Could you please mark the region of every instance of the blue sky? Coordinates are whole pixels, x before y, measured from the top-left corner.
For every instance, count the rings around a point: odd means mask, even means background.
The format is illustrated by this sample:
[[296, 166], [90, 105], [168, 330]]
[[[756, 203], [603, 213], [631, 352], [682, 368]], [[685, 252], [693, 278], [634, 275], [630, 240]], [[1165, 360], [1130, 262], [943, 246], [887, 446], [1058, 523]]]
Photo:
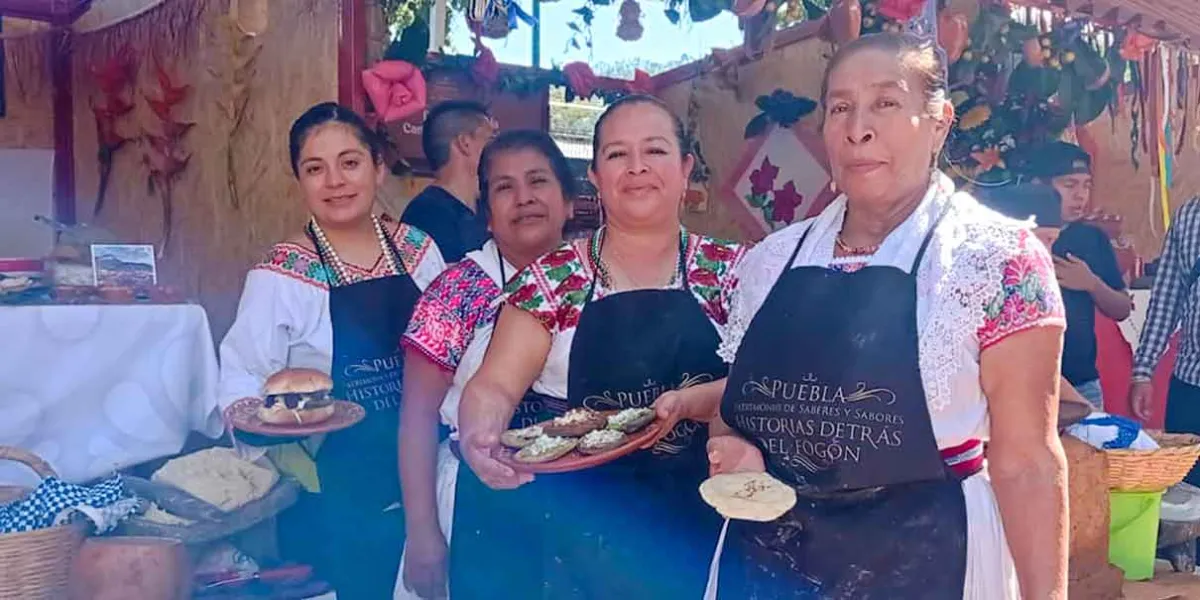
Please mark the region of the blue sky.
[[[574, 10], [584, 5], [583, 0], [555, 0], [541, 5], [541, 67], [560, 66], [569, 62], [580, 60], [592, 63], [614, 63], [642, 57], [651, 62], [670, 62], [685, 56], [696, 58], [707, 56], [713, 47], [730, 48], [741, 44], [742, 36], [735, 16], [727, 11], [703, 23], [691, 23], [685, 14], [679, 25], [672, 24], [664, 14], [665, 4], [658, 0], [640, 0], [644, 36], [636, 42], [626, 42], [616, 37], [621, 0], [614, 0], [612, 5], [595, 7], [592, 29], [593, 47], [590, 52], [586, 47], [575, 50], [567, 47], [573, 34], [568, 24], [575, 20]], [[485, 40], [501, 63], [528, 65], [531, 61], [533, 30], [522, 23], [517, 29], [501, 40]], [[471, 49], [469, 33], [461, 15], [456, 15], [451, 23], [450, 44], [454, 53], [469, 53]], [[519, 0], [520, 6], [532, 15], [532, 0]]]

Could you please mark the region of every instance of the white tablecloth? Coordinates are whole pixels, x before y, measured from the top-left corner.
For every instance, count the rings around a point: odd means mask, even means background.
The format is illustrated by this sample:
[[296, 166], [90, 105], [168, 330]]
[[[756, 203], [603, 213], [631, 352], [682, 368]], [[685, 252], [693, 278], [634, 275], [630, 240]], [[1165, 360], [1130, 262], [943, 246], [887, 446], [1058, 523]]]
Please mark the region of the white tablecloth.
[[[81, 482], [108, 474], [118, 469], [179, 452], [192, 429], [216, 438], [223, 429], [216, 405], [217, 361], [206, 313], [197, 305], [108, 306], [40, 306], [0, 307], [0, 444], [28, 449], [48, 461], [66, 481]], [[26, 484], [37, 481], [22, 467], [0, 461], [0, 483]]]

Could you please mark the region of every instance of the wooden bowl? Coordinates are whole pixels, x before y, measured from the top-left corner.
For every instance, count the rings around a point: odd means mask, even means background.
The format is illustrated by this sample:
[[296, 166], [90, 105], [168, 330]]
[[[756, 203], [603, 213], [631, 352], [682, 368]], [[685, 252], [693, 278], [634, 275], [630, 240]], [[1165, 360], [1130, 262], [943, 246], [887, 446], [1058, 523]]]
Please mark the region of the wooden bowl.
[[88, 539], [77, 554], [72, 567], [68, 600], [186, 600], [191, 597], [191, 578], [188, 554], [183, 544], [173, 539], [145, 537], [101, 537]]

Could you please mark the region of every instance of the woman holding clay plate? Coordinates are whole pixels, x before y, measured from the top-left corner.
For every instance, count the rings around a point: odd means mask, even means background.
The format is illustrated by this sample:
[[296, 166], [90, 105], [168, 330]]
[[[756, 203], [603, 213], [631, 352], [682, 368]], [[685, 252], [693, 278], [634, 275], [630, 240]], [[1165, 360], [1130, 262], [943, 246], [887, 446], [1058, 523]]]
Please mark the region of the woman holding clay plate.
[[722, 356], [732, 363], [720, 407], [721, 424], [730, 429], [708, 443], [713, 472], [763, 469], [796, 489], [800, 499], [793, 510], [773, 523], [731, 522], [715, 591], [720, 600], [803, 598], [967, 598], [972, 599], [1065, 598], [1067, 555], [1066, 465], [1056, 428], [1064, 318], [1050, 254], [1027, 225], [1000, 216], [960, 191], [935, 166], [955, 113], [947, 98], [944, 56], [930, 43], [909, 34], [877, 34], [844, 45], [829, 63], [822, 92], [823, 134], [835, 183], [844, 194], [818, 216], [774, 233], [746, 255], [729, 295], [729, 325], [723, 330]]
[[505, 288], [508, 295], [483, 365], [465, 389], [460, 409], [464, 456], [474, 472], [492, 488], [513, 488], [532, 481], [492, 457], [526, 388], [564, 400], [569, 407], [608, 410], [654, 406], [663, 423], [661, 438], [648, 443], [646, 450], [589, 470], [542, 476], [533, 484], [546, 507], [545, 586], [543, 598], [699, 598], [703, 593], [713, 541], [720, 523], [695, 492], [707, 471], [704, 449], [707, 421], [716, 415], [696, 412], [695, 385], [724, 377], [727, 369], [716, 353], [719, 338], [716, 328], [726, 321], [719, 292], [743, 248], [687, 232], [678, 219], [694, 158], [685, 153], [683, 125], [660, 100], [645, 96], [630, 96], [610, 105], [596, 123], [591, 178], [598, 190], [606, 216], [605, 226], [589, 239], [565, 244], [523, 269]]
[[[397, 468], [396, 432], [401, 402], [402, 359], [396, 346], [421, 291], [445, 268], [439, 249], [425, 233], [374, 212], [378, 187], [386, 174], [378, 139], [355, 112], [331, 102], [313, 106], [293, 123], [289, 138], [291, 165], [310, 216], [303, 232], [273, 246], [269, 258], [248, 273], [235, 322], [221, 344], [220, 400], [223, 407], [245, 397], [259, 397], [268, 378], [284, 369], [309, 368], [331, 376], [334, 398], [360, 403], [367, 416], [352, 428], [328, 434], [315, 452], [315, 478], [310, 454], [316, 445], [308, 440], [306, 453], [295, 443], [275, 447], [271, 458], [318, 494], [306, 494], [302, 503], [282, 515], [283, 548], [308, 547], [330, 563], [328, 571], [340, 599], [385, 599], [392, 590], [404, 541], [404, 521]], [[277, 438], [258, 439], [238, 433], [238, 438], [256, 443], [279, 443]]]
[[[540, 559], [528, 560], [523, 554], [541, 542], [535, 487], [531, 486], [516, 492], [491, 490], [467, 468], [459, 468], [457, 429], [459, 399], [468, 380], [475, 374], [489, 345], [504, 282], [539, 257], [562, 244], [564, 225], [571, 216], [576, 184], [567, 161], [554, 141], [544, 132], [516, 130], [500, 134], [484, 148], [479, 169], [481, 215], [485, 217], [493, 239], [442, 274], [421, 296], [402, 343], [405, 349], [405, 391], [400, 432], [400, 474], [404, 491], [408, 536], [398, 597], [445, 598], [447, 591], [456, 600], [497, 598], [498, 590], [508, 590], [514, 598], [537, 598], [542, 584]], [[544, 398], [527, 393], [509, 427], [525, 428], [550, 417]], [[452, 429], [451, 441], [438, 445], [439, 421]], [[496, 549], [520, 538], [523, 552], [498, 553]]]

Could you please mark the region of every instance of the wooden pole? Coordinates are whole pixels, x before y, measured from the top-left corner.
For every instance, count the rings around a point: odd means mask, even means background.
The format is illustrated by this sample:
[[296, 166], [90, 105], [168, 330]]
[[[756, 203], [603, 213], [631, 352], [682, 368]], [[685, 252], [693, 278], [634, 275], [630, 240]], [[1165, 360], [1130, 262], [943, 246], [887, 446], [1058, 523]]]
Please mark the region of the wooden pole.
[[341, 0], [340, 31], [338, 50], [338, 102], [351, 108], [360, 114], [365, 114], [365, 97], [362, 85], [362, 73], [366, 67], [367, 33], [366, 21], [367, 13], [366, 0]]
[[541, 5], [541, 0], [533, 0], [532, 15], [535, 20], [532, 30], [532, 61], [531, 66], [535, 68], [541, 68], [540, 60], [541, 52], [541, 13], [540, 9]]
[[54, 24], [55, 29], [47, 39], [53, 89], [53, 131], [54, 135], [53, 194], [54, 218], [65, 225], [76, 223], [75, 168], [73, 124], [74, 110], [72, 86], [71, 51], [71, 35], [68, 22], [60, 21]]

